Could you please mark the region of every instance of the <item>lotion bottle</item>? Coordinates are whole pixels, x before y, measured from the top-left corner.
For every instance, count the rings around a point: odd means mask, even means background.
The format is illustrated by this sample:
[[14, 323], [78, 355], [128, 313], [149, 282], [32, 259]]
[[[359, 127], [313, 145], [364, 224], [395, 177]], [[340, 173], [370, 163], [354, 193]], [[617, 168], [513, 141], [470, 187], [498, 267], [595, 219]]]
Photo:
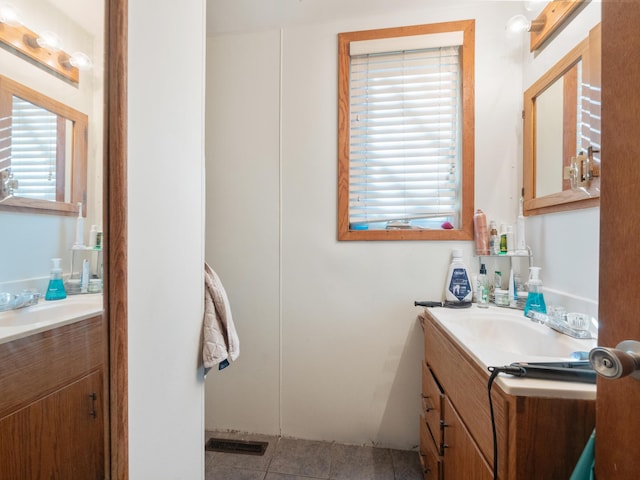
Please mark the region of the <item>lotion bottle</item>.
[[473, 289], [467, 269], [462, 258], [462, 251], [459, 249], [452, 249], [452, 260], [448, 272], [445, 290], [445, 300], [452, 302], [471, 302], [473, 295]]

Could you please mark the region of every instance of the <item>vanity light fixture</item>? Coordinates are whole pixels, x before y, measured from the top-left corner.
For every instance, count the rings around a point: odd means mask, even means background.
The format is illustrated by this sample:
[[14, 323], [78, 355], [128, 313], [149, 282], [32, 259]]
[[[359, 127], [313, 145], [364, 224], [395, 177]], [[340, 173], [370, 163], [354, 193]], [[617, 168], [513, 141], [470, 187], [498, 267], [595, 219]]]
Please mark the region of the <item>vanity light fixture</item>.
[[79, 70], [86, 70], [92, 68], [92, 62], [89, 56], [81, 52], [70, 54], [62, 50], [62, 43], [60, 38], [55, 32], [44, 31], [39, 34], [29, 29], [22, 24], [16, 9], [6, 3], [0, 3], [0, 42], [9, 50], [65, 80], [77, 85], [79, 81]]
[[[506, 28], [508, 32], [513, 34], [523, 32], [530, 32], [530, 51], [532, 52], [542, 47], [544, 43], [550, 39], [562, 26], [573, 18], [577, 13], [580, 7], [586, 6], [587, 0], [550, 0], [534, 20], [529, 20], [522, 14], [516, 15], [507, 22]], [[539, 4], [540, 0], [528, 1], [525, 6], [528, 11], [535, 11], [536, 3]]]

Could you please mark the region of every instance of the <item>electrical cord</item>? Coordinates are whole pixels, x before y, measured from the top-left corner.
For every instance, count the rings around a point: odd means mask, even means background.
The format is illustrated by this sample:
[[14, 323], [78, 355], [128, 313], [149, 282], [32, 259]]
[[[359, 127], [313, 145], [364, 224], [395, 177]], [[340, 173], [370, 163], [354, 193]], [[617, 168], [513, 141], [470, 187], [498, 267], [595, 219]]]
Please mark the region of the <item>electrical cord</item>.
[[519, 377], [525, 375], [526, 371], [523, 367], [509, 366], [497, 367], [489, 366], [488, 369], [491, 374], [489, 378], [487, 387], [492, 429], [493, 447], [493, 479], [498, 480], [498, 453], [497, 436], [494, 412], [491, 394], [491, 389], [494, 382], [499, 373], [505, 373]]

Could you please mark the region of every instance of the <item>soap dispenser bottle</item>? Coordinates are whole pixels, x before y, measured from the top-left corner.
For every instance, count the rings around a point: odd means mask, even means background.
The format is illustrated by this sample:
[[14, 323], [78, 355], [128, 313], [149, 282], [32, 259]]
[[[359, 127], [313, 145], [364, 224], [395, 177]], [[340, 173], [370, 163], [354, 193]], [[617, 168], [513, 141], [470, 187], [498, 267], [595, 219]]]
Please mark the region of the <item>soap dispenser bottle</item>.
[[540, 267], [530, 267], [530, 273], [528, 283], [529, 290], [526, 304], [524, 312], [525, 317], [531, 311], [538, 312], [546, 314], [546, 306], [543, 293], [542, 292], [542, 282], [539, 277], [540, 271]]
[[65, 299], [67, 295], [65, 289], [63, 282], [62, 275], [62, 270], [60, 266], [61, 258], [53, 258], [50, 279], [46, 293], [45, 300], [58, 300]]

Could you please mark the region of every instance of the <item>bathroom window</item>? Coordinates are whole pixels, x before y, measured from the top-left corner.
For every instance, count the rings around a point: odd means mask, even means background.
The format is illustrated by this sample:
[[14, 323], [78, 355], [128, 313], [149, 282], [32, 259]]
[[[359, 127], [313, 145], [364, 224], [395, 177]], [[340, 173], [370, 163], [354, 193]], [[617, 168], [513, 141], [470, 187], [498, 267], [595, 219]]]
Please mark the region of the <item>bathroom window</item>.
[[474, 20], [399, 28], [345, 33], [339, 34], [338, 228], [338, 240], [464, 240], [473, 238], [474, 102]]

